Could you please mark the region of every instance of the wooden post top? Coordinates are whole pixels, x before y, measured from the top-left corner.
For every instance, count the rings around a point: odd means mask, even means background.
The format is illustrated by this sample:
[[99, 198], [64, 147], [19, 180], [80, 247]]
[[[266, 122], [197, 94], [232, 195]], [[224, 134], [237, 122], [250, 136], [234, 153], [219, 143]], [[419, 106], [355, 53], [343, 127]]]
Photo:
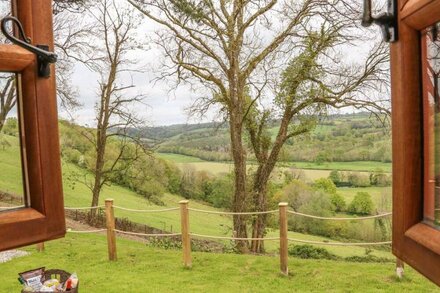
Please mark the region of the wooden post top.
[[183, 200], [179, 201], [179, 204], [188, 204], [189, 202], [189, 200]]
[[111, 203], [109, 202], [113, 203], [114, 201], [114, 199], [106, 199], [105, 202], [107, 203]]
[[288, 206], [288, 203], [286, 202], [281, 202], [280, 204], [279, 202], [279, 207], [284, 207]]

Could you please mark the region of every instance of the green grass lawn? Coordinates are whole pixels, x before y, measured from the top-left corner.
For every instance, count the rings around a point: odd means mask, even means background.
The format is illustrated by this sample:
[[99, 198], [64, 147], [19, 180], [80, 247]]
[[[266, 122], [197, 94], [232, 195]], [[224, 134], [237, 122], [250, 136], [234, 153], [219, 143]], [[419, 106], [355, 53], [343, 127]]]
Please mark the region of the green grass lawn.
[[80, 292], [419, 292], [440, 292], [438, 288], [409, 267], [406, 267], [404, 280], [398, 280], [394, 273], [394, 264], [390, 263], [378, 264], [342, 262], [338, 261], [289, 259], [290, 276], [286, 277], [279, 274], [279, 257], [226, 254], [193, 253], [193, 269], [183, 269], [181, 252], [177, 250], [165, 250], [148, 247], [141, 243], [117, 238], [118, 262], [107, 262], [107, 249], [105, 235], [68, 235], [63, 239], [47, 242], [45, 252], [38, 253], [33, 246], [26, 249], [32, 254], [0, 265], [0, 292], [18, 292], [21, 288], [17, 280], [17, 273], [42, 266], [61, 269], [78, 274], [80, 281]]
[[23, 182], [21, 173], [21, 169], [20, 150], [18, 143], [18, 138], [1, 134], [0, 140], [5, 140], [10, 146], [4, 148], [0, 145], [0, 168], [1, 172], [0, 181], [0, 190], [17, 195], [23, 195]]

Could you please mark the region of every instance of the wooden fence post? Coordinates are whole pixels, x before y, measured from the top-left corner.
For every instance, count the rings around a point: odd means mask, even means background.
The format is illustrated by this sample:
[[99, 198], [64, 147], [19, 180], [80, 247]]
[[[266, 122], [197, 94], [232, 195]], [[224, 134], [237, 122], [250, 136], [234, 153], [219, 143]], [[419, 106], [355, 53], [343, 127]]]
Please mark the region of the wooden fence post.
[[116, 261], [117, 259], [116, 241], [115, 228], [115, 221], [113, 203], [113, 199], [105, 199], [106, 216], [107, 236], [109, 261]]
[[43, 252], [45, 250], [45, 246], [44, 242], [40, 242], [42, 243], [38, 243], [36, 246], [38, 252]]
[[282, 202], [283, 203], [279, 203], [279, 222], [280, 228], [279, 226], [280, 232], [280, 266], [281, 272], [282, 274], [287, 276], [288, 274], [288, 237], [287, 214], [287, 209], [288, 203]]
[[397, 258], [396, 259], [396, 274], [399, 279], [402, 279], [404, 275], [404, 263], [401, 259]]
[[183, 255], [183, 262], [185, 267], [189, 268], [192, 266], [191, 253], [191, 242], [189, 228], [189, 214], [188, 207], [189, 201], [187, 200], [183, 200], [179, 202], [180, 206], [181, 218], [181, 231]]

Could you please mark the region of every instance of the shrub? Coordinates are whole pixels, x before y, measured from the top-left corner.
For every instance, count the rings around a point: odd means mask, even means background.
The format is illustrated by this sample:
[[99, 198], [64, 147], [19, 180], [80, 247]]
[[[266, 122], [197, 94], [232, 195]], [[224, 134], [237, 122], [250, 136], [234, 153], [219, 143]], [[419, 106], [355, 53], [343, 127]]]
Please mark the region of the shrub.
[[371, 185], [384, 187], [389, 186], [390, 186], [392, 182], [391, 177], [383, 172], [383, 171], [379, 169], [377, 170], [374, 171], [376, 172], [370, 173], [370, 181]]
[[230, 209], [231, 207], [233, 192], [234, 188], [232, 176], [228, 175], [224, 176], [221, 176], [214, 179], [211, 184], [211, 192], [207, 197], [208, 202], [212, 203], [214, 207]]
[[332, 180], [325, 178], [319, 178], [313, 183], [313, 187], [318, 190], [321, 190], [329, 194], [335, 194], [337, 190], [336, 186]]
[[371, 186], [369, 176], [359, 173], [349, 173], [348, 178], [348, 182], [349, 182], [351, 186], [358, 187], [367, 187]]
[[340, 212], [344, 211], [346, 207], [346, 203], [344, 197], [339, 194], [335, 193], [330, 195], [330, 200], [334, 207], [336, 212]]
[[290, 256], [292, 256], [304, 259], [321, 259], [336, 260], [340, 258], [334, 254], [330, 253], [327, 249], [318, 247], [315, 247], [311, 245], [293, 245], [289, 247], [288, 252]]
[[[318, 216], [329, 217], [333, 216], [334, 207], [332, 204], [328, 195], [324, 193], [320, 192], [316, 192], [309, 197], [307, 202], [299, 208], [299, 212]], [[293, 222], [289, 222], [296, 231], [308, 233], [316, 235], [321, 235], [327, 237], [332, 237], [334, 232], [331, 228], [331, 221], [326, 221], [318, 220], [301, 217], [292, 218]]]
[[290, 184], [285, 187], [281, 192], [280, 201], [288, 202], [290, 207], [296, 211], [303, 205], [310, 200], [314, 192], [312, 188], [301, 180], [293, 180]]
[[330, 173], [328, 178], [337, 186], [342, 182], [342, 173], [337, 170], [332, 170]]
[[353, 200], [350, 204], [348, 208], [348, 212], [355, 214], [364, 215], [368, 215], [372, 213], [374, 209], [374, 205], [370, 194], [366, 192], [358, 192], [355, 196]]

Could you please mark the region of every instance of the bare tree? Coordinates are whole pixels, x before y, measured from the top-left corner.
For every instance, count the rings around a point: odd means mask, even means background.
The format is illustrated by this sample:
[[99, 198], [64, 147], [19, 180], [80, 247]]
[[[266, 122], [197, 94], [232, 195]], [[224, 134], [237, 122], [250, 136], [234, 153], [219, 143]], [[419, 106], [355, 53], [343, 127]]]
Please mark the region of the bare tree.
[[[78, 26], [78, 12], [83, 11], [86, 7], [88, 0], [56, 0], [53, 5], [54, 13], [54, 28], [55, 50], [59, 57], [56, 67], [57, 71], [56, 77], [57, 81], [57, 94], [62, 107], [67, 110], [73, 109], [79, 106], [77, 98], [77, 93], [71, 82], [71, 77], [73, 70], [73, 65], [72, 61], [87, 62], [87, 57], [92, 55], [93, 48], [91, 44], [85, 41], [86, 33], [90, 30], [89, 26]], [[0, 131], [9, 112], [16, 105], [16, 87], [15, 76], [9, 74], [7, 77], [3, 76], [1, 78], [6, 80], [1, 85], [4, 87], [0, 89], [0, 98], [1, 102], [0, 115]], [[11, 13], [10, 0], [0, 0], [0, 18]], [[0, 43], [6, 43], [5, 37], [0, 35]]]
[[[136, 140], [128, 134], [130, 127], [137, 127], [141, 122], [132, 109], [143, 100], [141, 95], [134, 95], [130, 92], [134, 85], [124, 85], [119, 82], [121, 75], [135, 71], [135, 61], [126, 56], [135, 49], [138, 45], [134, 38], [136, 26], [138, 22], [132, 10], [120, 6], [109, 0], [103, 0], [91, 10], [91, 14], [96, 21], [93, 32], [94, 38], [88, 40], [97, 43], [103, 55], [96, 59], [93, 67], [100, 75], [98, 98], [95, 106], [96, 112], [96, 129], [85, 129], [84, 136], [94, 145], [94, 153], [89, 167], [93, 174], [93, 180], [85, 182], [92, 191], [91, 207], [98, 205], [101, 191], [104, 186], [110, 183], [112, 175], [123, 165], [118, 163], [136, 160], [142, 150], [139, 144], [132, 144]], [[112, 154], [109, 150], [109, 144], [113, 144]], [[136, 146], [134, 152], [132, 146]]]
[[91, 1], [89, 0], [54, 0], [53, 3], [53, 13], [56, 15], [62, 12], [67, 11], [76, 13], [77, 12], [84, 12], [91, 3]]
[[0, 74], [0, 133], [5, 123], [8, 114], [12, 109], [16, 105], [15, 76], [10, 74]]
[[[0, 76], [0, 133], [4, 125], [9, 112], [12, 110], [16, 103], [16, 94], [15, 75], [10, 73], [1, 73]], [[10, 12], [10, 1], [0, 0], [0, 19], [9, 14]], [[0, 44], [6, 42], [6, 38], [0, 33]]]
[[[178, 84], [185, 81], [196, 89], [202, 87], [205, 94], [194, 103], [193, 112], [204, 113], [214, 106], [220, 107], [220, 111], [229, 122], [232, 156], [234, 163], [235, 187], [232, 207], [234, 212], [243, 212], [249, 209], [249, 193], [247, 189], [246, 158], [246, 149], [243, 138], [246, 119], [254, 105], [269, 91], [276, 78], [289, 59], [300, 54], [304, 49], [302, 40], [308, 37], [308, 31], [332, 17], [336, 19], [347, 14], [359, 15], [352, 3], [341, 0], [304, 0], [300, 1], [276, 0], [249, 1], [245, 0], [219, 1], [203, 0], [127, 0], [149, 19], [160, 25], [162, 29], [157, 31], [155, 42], [162, 49], [167, 61], [162, 67], [163, 78], [177, 76]], [[234, 229], [240, 238], [247, 238], [246, 216], [234, 215]], [[237, 247], [242, 251], [249, 249], [246, 241], [237, 241]]]

